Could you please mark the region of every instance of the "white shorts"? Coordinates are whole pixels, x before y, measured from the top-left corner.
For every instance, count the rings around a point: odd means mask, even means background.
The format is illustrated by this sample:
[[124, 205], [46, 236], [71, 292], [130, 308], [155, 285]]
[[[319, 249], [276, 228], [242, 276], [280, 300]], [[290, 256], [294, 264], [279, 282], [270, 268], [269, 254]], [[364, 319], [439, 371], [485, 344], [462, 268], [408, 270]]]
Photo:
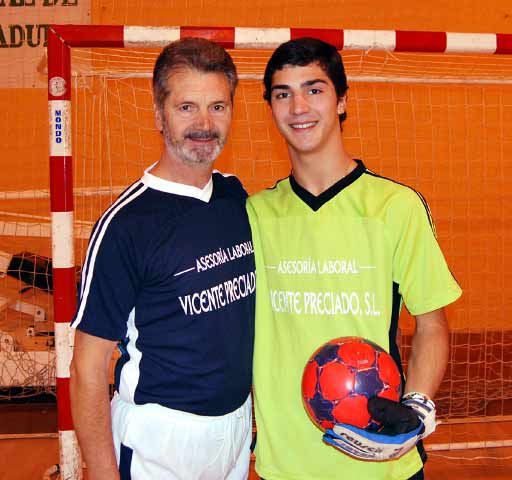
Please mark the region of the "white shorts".
[[123, 401], [117, 393], [112, 400], [112, 427], [116, 456], [122, 480], [244, 480], [248, 478], [252, 432], [252, 416], [250, 395], [244, 404], [236, 410], [223, 416], [210, 417], [197, 415], [167, 408], [156, 404], [136, 405]]

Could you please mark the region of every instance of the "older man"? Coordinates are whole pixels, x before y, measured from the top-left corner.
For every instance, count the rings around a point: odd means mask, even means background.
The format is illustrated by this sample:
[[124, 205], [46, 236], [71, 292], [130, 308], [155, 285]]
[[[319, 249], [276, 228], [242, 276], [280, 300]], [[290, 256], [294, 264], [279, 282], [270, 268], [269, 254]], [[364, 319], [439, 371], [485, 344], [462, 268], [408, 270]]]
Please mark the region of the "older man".
[[[77, 330], [71, 376], [72, 413], [78, 437], [89, 471], [89, 479], [245, 479], [248, 475], [251, 428], [250, 394], [254, 324], [255, 270], [250, 230], [244, 206], [246, 194], [237, 178], [213, 172], [213, 162], [221, 152], [230, 128], [237, 74], [229, 53], [213, 42], [191, 38], [172, 43], [164, 49], [155, 63], [153, 83], [156, 124], [164, 139], [162, 157], [116, 200], [98, 221], [92, 235], [82, 274], [79, 306], [72, 324]], [[108, 372], [112, 351], [119, 343], [122, 354], [116, 366], [115, 395], [109, 407]]]

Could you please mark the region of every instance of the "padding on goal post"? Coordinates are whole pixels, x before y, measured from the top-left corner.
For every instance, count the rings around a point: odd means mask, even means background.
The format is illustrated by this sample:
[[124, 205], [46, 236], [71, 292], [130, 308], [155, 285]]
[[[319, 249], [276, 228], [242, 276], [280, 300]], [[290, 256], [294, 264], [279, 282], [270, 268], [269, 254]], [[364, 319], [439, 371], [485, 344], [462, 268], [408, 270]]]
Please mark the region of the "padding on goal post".
[[[241, 77], [250, 83], [238, 89], [233, 130], [222, 162], [242, 178], [250, 193], [269, 185], [289, 171], [285, 150], [273, 127], [261, 96], [260, 78], [271, 50], [289, 39], [310, 36], [326, 40], [342, 51], [349, 78], [349, 119], [343, 133], [350, 150], [362, 156], [369, 166], [421, 189], [426, 187], [434, 197], [433, 209], [441, 218], [442, 242], [455, 266], [464, 270], [471, 252], [459, 249], [460, 244], [469, 250], [466, 227], [459, 229], [459, 222], [467, 222], [471, 209], [479, 210], [468, 200], [456, 196], [465, 189], [456, 173], [473, 166], [472, 147], [481, 154], [490, 145], [478, 143], [477, 132], [470, 132], [461, 145], [450, 144], [458, 134], [456, 122], [435, 123], [440, 115], [449, 118], [464, 98], [470, 103], [453, 118], [476, 120], [481, 112], [499, 117], [488, 125], [501, 133], [500, 160], [512, 151], [512, 138], [502, 128], [507, 117], [510, 121], [512, 70], [512, 35], [432, 32], [287, 28], [95, 26], [52, 25], [48, 34], [48, 87], [50, 138], [51, 219], [58, 419], [62, 478], [77, 479], [82, 478], [80, 453], [73, 430], [69, 404], [69, 369], [73, 345], [73, 333], [68, 326], [76, 308], [76, 265], [80, 263], [91, 226], [109, 202], [149, 164], [156, 160], [155, 137], [151, 132], [152, 107], [150, 84], [152, 68], [158, 49], [177, 39], [194, 36], [210, 39], [231, 50]], [[473, 307], [466, 303], [455, 312], [448, 394], [439, 401], [448, 419], [512, 414], [503, 403], [512, 400], [512, 386], [494, 373], [504, 366], [511, 372], [512, 358], [503, 358], [505, 346], [512, 342], [496, 308], [497, 322], [485, 326], [484, 336], [477, 320], [467, 322]], [[439, 89], [438, 84], [491, 86], [485, 91]], [[487, 331], [501, 335], [500, 345], [489, 347]], [[437, 161], [443, 154], [448, 155], [446, 177]], [[492, 252], [481, 252], [481, 271]], [[495, 413], [487, 408], [494, 401], [502, 404]], [[507, 223], [506, 213], [500, 212], [500, 226]], [[485, 379], [485, 394], [475, 379]], [[403, 85], [419, 84], [418, 88], [407, 90]], [[75, 122], [85, 126], [75, 133]], [[463, 399], [452, 392], [464, 391]], [[78, 153], [73, 161], [72, 144]], [[494, 398], [488, 387], [498, 392]], [[80, 249], [77, 261], [74, 248]], [[475, 351], [484, 351], [479, 358]]]

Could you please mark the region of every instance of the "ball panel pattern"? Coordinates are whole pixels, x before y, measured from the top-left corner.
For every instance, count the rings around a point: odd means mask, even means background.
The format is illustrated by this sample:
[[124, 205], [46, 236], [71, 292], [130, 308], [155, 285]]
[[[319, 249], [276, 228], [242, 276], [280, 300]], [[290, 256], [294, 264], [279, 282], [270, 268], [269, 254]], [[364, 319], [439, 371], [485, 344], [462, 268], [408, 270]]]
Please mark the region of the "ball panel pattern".
[[312, 355], [305, 367], [302, 382], [302, 392], [305, 408], [313, 422], [322, 429], [331, 428], [336, 423], [346, 423], [374, 431], [380, 427], [371, 417], [367, 408], [368, 399], [375, 395], [397, 401], [401, 398], [401, 377], [397, 366], [391, 356], [384, 350], [374, 343], [359, 337], [342, 337], [330, 341], [318, 348]]

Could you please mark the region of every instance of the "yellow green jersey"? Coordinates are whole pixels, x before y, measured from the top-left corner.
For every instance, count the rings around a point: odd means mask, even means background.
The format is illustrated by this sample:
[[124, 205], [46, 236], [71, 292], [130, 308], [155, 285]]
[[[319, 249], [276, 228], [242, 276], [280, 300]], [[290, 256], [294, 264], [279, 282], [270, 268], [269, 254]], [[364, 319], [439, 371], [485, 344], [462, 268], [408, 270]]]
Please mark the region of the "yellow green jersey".
[[257, 269], [254, 381], [255, 409], [258, 434], [256, 449], [256, 468], [259, 475], [267, 480], [331, 480], [335, 478], [365, 480], [405, 480], [422, 468], [422, 457], [416, 448], [399, 459], [387, 462], [367, 462], [353, 459], [322, 442], [322, 433], [310, 420], [302, 403], [301, 380], [304, 367], [310, 355], [325, 342], [341, 336], [358, 336], [371, 340], [390, 352], [399, 365], [400, 360], [396, 339], [399, 312], [403, 301], [412, 315], [423, 314], [440, 308], [456, 300], [462, 292], [449, 270], [437, 241], [428, 207], [421, 195], [411, 188], [372, 173], [359, 160], [357, 167], [347, 176], [318, 196], [314, 196], [301, 187], [292, 176], [280, 181], [273, 187], [250, 197], [247, 207], [251, 224]]

